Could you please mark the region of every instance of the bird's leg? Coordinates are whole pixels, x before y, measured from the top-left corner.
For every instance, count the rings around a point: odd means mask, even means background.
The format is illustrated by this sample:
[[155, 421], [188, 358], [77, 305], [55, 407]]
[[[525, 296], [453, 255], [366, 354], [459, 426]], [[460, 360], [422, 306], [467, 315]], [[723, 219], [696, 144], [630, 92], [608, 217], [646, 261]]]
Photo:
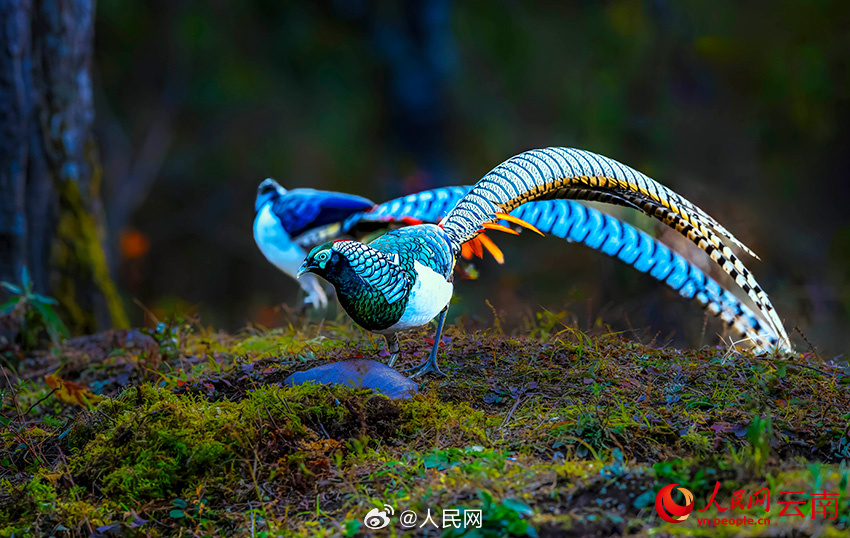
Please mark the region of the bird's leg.
[[387, 343], [387, 348], [390, 353], [390, 358], [388, 362], [388, 366], [392, 367], [400, 355], [400, 345], [397, 333], [391, 333], [393, 334], [384, 335]]
[[295, 310], [295, 314], [298, 316], [304, 316], [308, 313], [309, 309], [312, 304], [308, 297], [305, 297], [298, 307]]
[[[437, 362], [437, 353], [440, 341], [444, 323], [447, 312], [448, 306], [440, 313], [438, 320], [438, 325], [434, 340], [434, 345], [427, 361], [413, 373], [412, 373], [410, 377], [417, 377], [432, 372], [442, 376], [447, 375], [439, 369]], [[412, 368], [406, 371], [413, 370], [417, 368]]]
[[298, 281], [306, 295], [301, 306], [301, 314], [305, 313], [311, 307], [318, 312], [322, 312], [326, 310], [328, 305], [328, 296], [320, 281], [312, 274], [304, 274]]

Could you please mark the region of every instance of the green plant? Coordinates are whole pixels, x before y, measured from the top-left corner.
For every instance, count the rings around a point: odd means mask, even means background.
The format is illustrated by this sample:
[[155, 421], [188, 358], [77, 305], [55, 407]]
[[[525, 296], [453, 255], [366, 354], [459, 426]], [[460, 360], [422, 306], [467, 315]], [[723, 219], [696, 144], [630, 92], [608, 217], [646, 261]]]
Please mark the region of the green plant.
[[177, 357], [181, 354], [186, 338], [192, 331], [191, 325], [182, 317], [169, 318], [166, 322], [158, 322], [154, 329], [145, 329], [142, 331], [152, 337], [158, 343], [160, 353], [164, 359], [172, 359]]
[[11, 293], [11, 297], [0, 306], [0, 315], [6, 316], [17, 314], [20, 318], [20, 334], [21, 344], [24, 350], [33, 349], [38, 345], [42, 332], [46, 332], [52, 343], [56, 345], [64, 338], [68, 338], [68, 330], [52, 307], [58, 303], [55, 299], [35, 292], [28, 270], [25, 266], [21, 272], [20, 286], [6, 281], [0, 282], [1, 286]]
[[756, 416], [748, 427], [746, 434], [752, 449], [752, 463], [757, 473], [760, 473], [769, 458], [771, 448], [770, 443], [773, 433], [772, 421], [770, 415], [763, 417]]
[[[524, 519], [533, 516], [534, 510], [525, 502], [511, 498], [505, 498], [499, 504], [495, 501], [491, 493], [485, 490], [477, 490], [478, 496], [482, 500], [481, 511], [481, 524], [477, 527], [468, 527], [464, 526], [460, 528], [448, 527], [444, 528], [443, 538], [461, 537], [490, 538], [488, 537], [525, 536], [534, 538], [538, 536], [536, 530]], [[463, 518], [469, 508], [464, 507], [460, 510]]]

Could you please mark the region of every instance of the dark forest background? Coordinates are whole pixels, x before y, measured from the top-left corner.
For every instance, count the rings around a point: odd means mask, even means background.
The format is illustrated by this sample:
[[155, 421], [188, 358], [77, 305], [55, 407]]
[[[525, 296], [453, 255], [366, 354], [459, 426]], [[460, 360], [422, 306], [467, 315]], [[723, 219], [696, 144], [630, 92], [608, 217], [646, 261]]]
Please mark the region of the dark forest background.
[[[431, 1], [353, 1], [282, 2], [269, 0], [182, 2], [159, 0], [99, 0], [95, 13], [93, 76], [96, 138], [100, 149], [109, 262], [132, 324], [143, 323], [144, 313], [134, 299], [162, 319], [172, 313], [199, 314], [202, 324], [233, 331], [250, 324], [273, 326], [286, 318], [276, 305], [296, 303], [297, 286], [264, 260], [251, 236], [255, 188], [264, 177], [276, 177], [284, 186], [342, 190], [380, 201], [433, 186], [472, 183], [501, 161], [528, 148], [556, 145], [589, 149], [633, 166], [691, 199], [720, 221], [762, 257], [749, 263], [791, 331], [796, 325], [828, 358], [846, 351], [850, 326], [850, 126], [850, 4], [841, 0], [734, 2], [623, 0], [601, 2]], [[456, 285], [460, 303], [449, 313], [493, 326], [492, 302], [506, 326], [519, 327], [540, 309], [570, 313], [583, 329], [602, 322], [641, 338], [688, 345], [716, 344], [721, 325], [712, 319], [705, 328], [703, 312], [646, 276], [587, 248], [525, 235], [494, 237], [507, 253], [506, 265], [480, 261], [481, 279]], [[610, 211], [691, 253], [690, 246], [633, 211]], [[799, 333], [791, 336], [805, 350]]]

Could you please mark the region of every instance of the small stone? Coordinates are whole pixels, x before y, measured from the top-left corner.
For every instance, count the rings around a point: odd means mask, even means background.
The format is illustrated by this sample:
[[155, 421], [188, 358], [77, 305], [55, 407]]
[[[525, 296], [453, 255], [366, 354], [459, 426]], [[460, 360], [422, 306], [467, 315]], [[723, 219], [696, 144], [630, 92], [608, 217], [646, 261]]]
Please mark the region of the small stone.
[[291, 386], [300, 385], [307, 382], [313, 382], [323, 384], [339, 384], [355, 388], [369, 388], [392, 399], [406, 399], [418, 392], [418, 384], [412, 381], [394, 369], [374, 360], [368, 359], [351, 359], [344, 361], [331, 363], [294, 373], [284, 380], [284, 384]]

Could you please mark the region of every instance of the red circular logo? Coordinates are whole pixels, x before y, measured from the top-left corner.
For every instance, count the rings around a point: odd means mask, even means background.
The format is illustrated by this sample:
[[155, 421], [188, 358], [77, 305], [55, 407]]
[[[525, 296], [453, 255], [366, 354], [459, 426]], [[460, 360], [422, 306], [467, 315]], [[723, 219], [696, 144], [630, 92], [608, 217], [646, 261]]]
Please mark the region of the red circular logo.
[[689, 515], [693, 510], [695, 504], [693, 494], [687, 489], [681, 487], [677, 488], [685, 498], [685, 506], [678, 505], [672, 498], [672, 491], [679, 484], [671, 484], [662, 488], [658, 493], [655, 500], [655, 504], [656, 510], [661, 518], [665, 521], [675, 523], [682, 522], [688, 519]]

